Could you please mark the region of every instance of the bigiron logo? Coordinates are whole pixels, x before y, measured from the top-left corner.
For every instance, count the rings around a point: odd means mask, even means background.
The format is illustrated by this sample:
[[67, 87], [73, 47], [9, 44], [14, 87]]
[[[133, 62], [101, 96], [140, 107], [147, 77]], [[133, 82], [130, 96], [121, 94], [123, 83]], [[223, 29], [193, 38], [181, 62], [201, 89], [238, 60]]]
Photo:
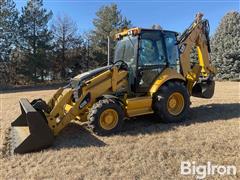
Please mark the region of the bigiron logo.
[[196, 179], [203, 179], [207, 177], [208, 176], [220, 175], [221, 176], [236, 176], [237, 170], [236, 166], [232, 165], [215, 165], [210, 162], [207, 162], [207, 164], [198, 165], [195, 161], [189, 162], [191, 161], [182, 161], [181, 164], [181, 175], [192, 175], [196, 177]]

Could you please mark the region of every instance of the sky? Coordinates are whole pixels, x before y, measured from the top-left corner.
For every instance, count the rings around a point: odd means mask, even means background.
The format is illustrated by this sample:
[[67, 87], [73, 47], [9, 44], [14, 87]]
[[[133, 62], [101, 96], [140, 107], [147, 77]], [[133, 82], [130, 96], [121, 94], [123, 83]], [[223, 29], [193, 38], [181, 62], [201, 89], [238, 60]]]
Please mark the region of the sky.
[[[150, 28], [153, 24], [157, 24], [161, 25], [164, 29], [173, 30], [179, 32], [183, 32], [185, 28], [189, 26], [193, 20], [196, 13], [199, 12], [203, 12], [205, 16], [210, 22], [211, 30], [211, 34], [215, 31], [221, 19], [227, 12], [234, 10], [240, 12], [240, 0], [122, 0], [122, 1], [98, 0], [43, 0], [44, 6], [47, 10], [52, 10], [54, 15], [53, 19], [60, 15], [65, 14], [69, 16], [76, 22], [81, 33], [86, 32], [94, 28], [92, 21], [96, 16], [95, 13], [101, 6], [106, 5], [113, 3], [116, 3], [124, 16], [131, 20], [134, 27]], [[18, 9], [19, 9], [26, 4], [27, 0], [15, 0]]]

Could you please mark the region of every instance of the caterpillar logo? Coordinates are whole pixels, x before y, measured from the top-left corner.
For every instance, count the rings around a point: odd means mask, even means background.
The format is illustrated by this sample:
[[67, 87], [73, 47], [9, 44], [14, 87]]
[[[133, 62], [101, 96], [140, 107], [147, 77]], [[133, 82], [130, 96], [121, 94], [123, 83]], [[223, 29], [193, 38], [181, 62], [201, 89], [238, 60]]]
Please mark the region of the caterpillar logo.
[[184, 52], [186, 48], [186, 44], [182, 44], [179, 49], [181, 54], [182, 53]]

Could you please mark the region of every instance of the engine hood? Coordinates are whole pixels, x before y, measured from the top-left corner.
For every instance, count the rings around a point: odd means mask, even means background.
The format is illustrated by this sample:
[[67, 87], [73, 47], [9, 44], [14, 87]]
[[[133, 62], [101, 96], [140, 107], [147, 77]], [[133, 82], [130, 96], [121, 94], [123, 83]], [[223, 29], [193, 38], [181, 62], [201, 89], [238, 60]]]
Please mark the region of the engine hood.
[[81, 85], [81, 83], [90, 79], [93, 78], [93, 77], [98, 75], [105, 71], [110, 69], [112, 66], [111, 64], [110, 66], [106, 66], [94, 69], [95, 70], [88, 71], [78, 75], [71, 79], [70, 83], [72, 88], [76, 88]]

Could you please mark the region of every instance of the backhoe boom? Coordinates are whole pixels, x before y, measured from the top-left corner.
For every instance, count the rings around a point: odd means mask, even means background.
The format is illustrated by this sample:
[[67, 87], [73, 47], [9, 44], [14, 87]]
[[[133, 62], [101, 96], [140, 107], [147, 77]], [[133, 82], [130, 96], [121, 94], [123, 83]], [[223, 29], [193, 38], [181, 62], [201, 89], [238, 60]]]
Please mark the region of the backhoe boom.
[[[213, 91], [214, 85], [212, 79], [214, 75], [216, 72], [215, 68], [210, 64], [210, 58], [209, 29], [209, 24], [207, 19], [202, 20], [203, 14], [199, 12], [196, 16], [195, 21], [191, 24], [189, 28], [185, 30], [181, 37], [180, 37], [178, 42], [180, 51], [180, 62], [181, 68], [183, 75], [187, 80], [187, 86], [190, 93], [191, 95], [195, 84], [200, 80], [204, 78], [207, 82], [208, 80], [207, 84], [211, 84], [213, 86], [209, 86], [209, 90]], [[191, 64], [190, 59], [190, 55], [193, 49], [193, 47], [196, 47], [198, 56], [198, 63], [193, 65]], [[196, 85], [198, 86], [204, 86], [205, 84], [201, 82], [201, 84]], [[209, 97], [213, 95], [213, 92], [209, 93]], [[201, 90], [198, 87], [198, 91], [203, 91]], [[205, 91], [207, 90], [206, 86], [205, 88], [204, 87]], [[195, 90], [197, 89], [196, 87]]]

